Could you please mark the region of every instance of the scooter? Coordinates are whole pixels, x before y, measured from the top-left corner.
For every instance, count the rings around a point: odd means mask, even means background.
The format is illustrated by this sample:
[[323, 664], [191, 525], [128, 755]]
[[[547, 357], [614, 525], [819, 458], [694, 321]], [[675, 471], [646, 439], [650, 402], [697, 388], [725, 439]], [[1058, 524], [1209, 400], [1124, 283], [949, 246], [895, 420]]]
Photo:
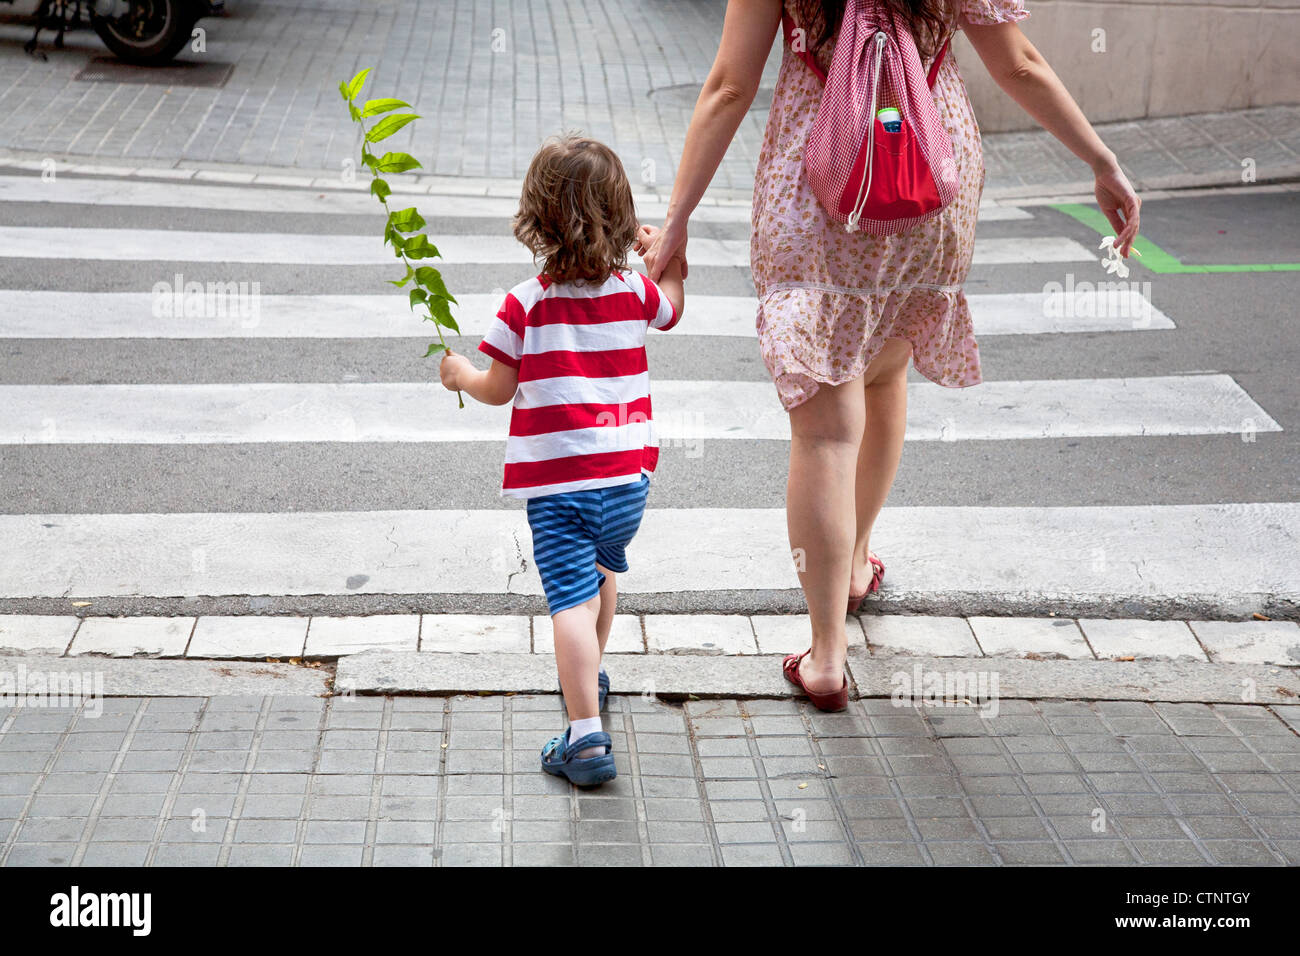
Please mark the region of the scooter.
[[200, 18], [220, 14], [225, 6], [223, 0], [0, 0], [3, 4], [28, 8], [36, 22], [35, 33], [23, 46], [27, 53], [44, 57], [36, 48], [41, 30], [55, 31], [54, 48], [63, 48], [65, 31], [90, 25], [113, 54], [126, 62], [143, 65], [161, 65], [173, 59], [190, 40], [193, 27]]

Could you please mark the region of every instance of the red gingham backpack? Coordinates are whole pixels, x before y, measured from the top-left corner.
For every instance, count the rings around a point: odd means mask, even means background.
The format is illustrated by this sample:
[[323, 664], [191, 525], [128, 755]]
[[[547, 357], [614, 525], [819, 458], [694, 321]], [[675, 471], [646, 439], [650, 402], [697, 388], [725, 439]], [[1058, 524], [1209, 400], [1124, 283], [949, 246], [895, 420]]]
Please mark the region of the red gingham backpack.
[[[931, 92], [950, 42], [945, 40], [926, 77], [909, 24], [885, 3], [868, 0], [847, 0], [828, 76], [809, 51], [794, 49], [794, 20], [783, 12], [785, 40], [823, 82], [825, 89], [805, 148], [804, 165], [813, 192], [831, 216], [852, 232], [860, 228], [874, 235], [889, 235], [903, 231], [940, 213], [957, 194], [958, 176], [949, 135], [937, 111]], [[882, 110], [897, 110], [897, 117], [887, 112], [888, 128], [878, 115]]]

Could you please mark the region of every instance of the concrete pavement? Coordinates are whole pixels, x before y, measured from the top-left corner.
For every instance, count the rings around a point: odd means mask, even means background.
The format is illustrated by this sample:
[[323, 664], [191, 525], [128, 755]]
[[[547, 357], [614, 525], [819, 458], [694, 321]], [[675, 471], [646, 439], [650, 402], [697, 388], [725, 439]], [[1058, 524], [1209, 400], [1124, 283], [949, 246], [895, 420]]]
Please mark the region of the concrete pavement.
[[436, 698], [251, 696], [112, 699], [84, 707], [0, 709], [0, 866], [472, 865], [1217, 865], [1275, 866], [1300, 863], [1300, 707], [1005, 700], [995, 718], [963, 703], [917, 709], [887, 700], [853, 701], [845, 714], [824, 715], [792, 700], [694, 700], [681, 705], [614, 694], [607, 717], [620, 777], [595, 791], [579, 791], [537, 769], [537, 752], [562, 723], [557, 698], [521, 695]]

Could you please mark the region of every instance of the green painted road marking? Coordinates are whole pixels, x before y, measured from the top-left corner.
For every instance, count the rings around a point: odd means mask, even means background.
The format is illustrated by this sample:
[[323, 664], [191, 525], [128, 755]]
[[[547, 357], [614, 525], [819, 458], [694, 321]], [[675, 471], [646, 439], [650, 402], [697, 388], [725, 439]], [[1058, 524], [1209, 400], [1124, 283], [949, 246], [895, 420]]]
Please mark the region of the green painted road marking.
[[[1185, 264], [1150, 241], [1139, 236], [1132, 245], [1141, 255], [1129, 260], [1130, 265], [1136, 263], [1157, 274], [1193, 274], [1285, 271], [1300, 271], [1300, 263], [1229, 264], [1215, 265], [1193, 265]], [[1050, 206], [1097, 231], [1099, 235], [1114, 235], [1114, 229], [1099, 209], [1079, 204], [1057, 204]]]

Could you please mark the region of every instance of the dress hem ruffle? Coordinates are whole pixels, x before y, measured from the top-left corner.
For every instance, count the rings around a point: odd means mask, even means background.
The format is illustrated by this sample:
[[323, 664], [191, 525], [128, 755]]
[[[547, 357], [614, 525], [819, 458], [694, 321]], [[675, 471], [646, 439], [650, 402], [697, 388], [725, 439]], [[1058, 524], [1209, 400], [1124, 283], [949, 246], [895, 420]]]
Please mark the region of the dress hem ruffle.
[[[862, 375], [888, 339], [904, 339], [912, 344], [912, 367], [927, 379], [943, 387], [964, 388], [983, 382], [968, 302], [962, 289], [920, 285], [905, 289], [868, 292], [781, 283], [760, 298], [756, 320], [762, 356], [787, 412], [813, 397], [822, 385], [839, 386]], [[803, 327], [797, 316], [819, 315], [833, 327], [844, 328], [840, 316], [859, 305], [865, 313], [856, 354], [826, 353], [825, 341], [805, 340], [807, 348], [798, 348], [801, 337], [789, 333]]]

